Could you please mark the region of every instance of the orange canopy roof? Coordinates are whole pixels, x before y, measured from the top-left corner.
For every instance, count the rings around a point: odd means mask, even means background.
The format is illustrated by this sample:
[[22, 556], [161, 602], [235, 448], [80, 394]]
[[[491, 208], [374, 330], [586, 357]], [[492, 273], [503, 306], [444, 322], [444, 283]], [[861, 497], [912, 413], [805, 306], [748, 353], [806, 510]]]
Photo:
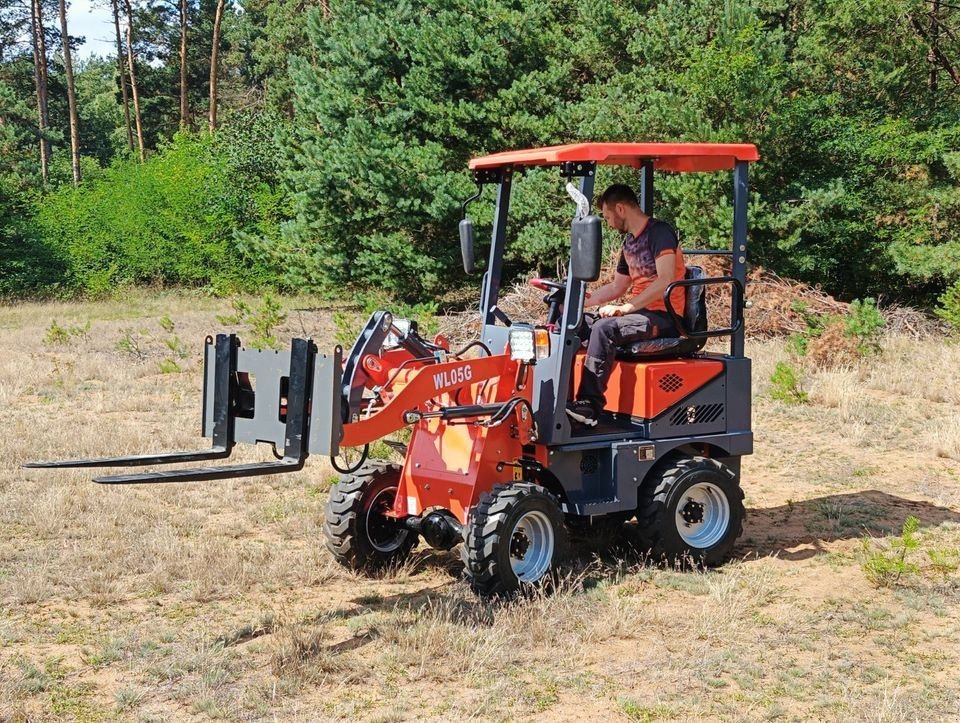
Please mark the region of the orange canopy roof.
[[557, 165], [567, 162], [595, 162], [600, 164], [640, 166], [644, 160], [653, 160], [655, 169], [681, 172], [731, 170], [737, 161], [756, 162], [760, 157], [754, 144], [683, 143], [579, 143], [573, 144], [504, 152], [472, 159], [468, 165], [471, 170], [498, 168], [506, 166], [520, 167]]

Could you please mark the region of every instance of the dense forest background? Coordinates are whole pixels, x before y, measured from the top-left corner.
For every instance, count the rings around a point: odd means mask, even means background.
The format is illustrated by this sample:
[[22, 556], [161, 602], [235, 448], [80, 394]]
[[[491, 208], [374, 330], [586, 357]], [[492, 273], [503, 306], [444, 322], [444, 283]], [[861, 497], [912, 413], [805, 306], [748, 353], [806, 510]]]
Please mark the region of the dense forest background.
[[[72, 62], [83, 39], [69, 35], [70, 7], [64, 0], [0, 0], [0, 297], [98, 295], [133, 284], [199, 285], [220, 293], [268, 288], [325, 292], [376, 287], [406, 300], [435, 298], [464, 283], [455, 236], [461, 201], [475, 190], [465, 165], [470, 156], [512, 148], [586, 140], [677, 140], [757, 143], [763, 159], [751, 169], [751, 261], [819, 285], [844, 299], [868, 296], [928, 306], [960, 295], [960, 6], [934, 0], [419, 0], [102, 0], [115, 19], [116, 54]], [[572, 212], [556, 170], [530, 173], [516, 186], [511, 232], [510, 270], [553, 270], [569, 244], [564, 229]], [[726, 246], [732, 214], [728, 173], [662, 177], [657, 186], [659, 214], [676, 223], [687, 246]], [[481, 226], [492, 218], [490, 192], [472, 214]]]

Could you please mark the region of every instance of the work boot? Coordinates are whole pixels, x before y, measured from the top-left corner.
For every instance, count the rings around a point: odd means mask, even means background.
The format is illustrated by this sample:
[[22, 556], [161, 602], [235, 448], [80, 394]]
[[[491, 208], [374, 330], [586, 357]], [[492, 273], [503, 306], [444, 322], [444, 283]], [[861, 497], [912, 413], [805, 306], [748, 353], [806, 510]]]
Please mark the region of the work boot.
[[590, 427], [597, 426], [599, 414], [597, 409], [588, 401], [581, 400], [577, 401], [569, 402], [566, 407], [566, 413], [572, 420], [580, 424]]

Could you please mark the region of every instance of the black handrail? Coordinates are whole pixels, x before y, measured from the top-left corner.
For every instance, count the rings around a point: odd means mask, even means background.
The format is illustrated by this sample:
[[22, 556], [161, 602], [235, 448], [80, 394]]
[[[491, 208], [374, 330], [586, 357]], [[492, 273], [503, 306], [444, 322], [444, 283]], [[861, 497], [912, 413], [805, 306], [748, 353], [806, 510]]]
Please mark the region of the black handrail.
[[[667, 310], [674, 322], [681, 336], [692, 338], [704, 338], [736, 334], [743, 325], [743, 305], [744, 289], [742, 283], [736, 278], [728, 276], [696, 279], [686, 279], [674, 281], [667, 286], [664, 292], [664, 302]], [[736, 324], [729, 328], [701, 331], [687, 331], [684, 326], [683, 321], [672, 305], [670, 296], [674, 288], [698, 285], [720, 284], [730, 282], [733, 286], [733, 296], [732, 303], [737, 313]]]

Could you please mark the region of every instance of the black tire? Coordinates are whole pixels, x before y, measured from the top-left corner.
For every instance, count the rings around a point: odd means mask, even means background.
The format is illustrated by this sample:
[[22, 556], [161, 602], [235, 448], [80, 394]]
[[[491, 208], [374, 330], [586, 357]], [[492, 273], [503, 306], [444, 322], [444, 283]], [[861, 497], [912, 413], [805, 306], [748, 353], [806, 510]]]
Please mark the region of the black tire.
[[717, 566], [728, 560], [738, 537], [742, 534], [745, 511], [743, 503], [744, 494], [733, 471], [716, 460], [700, 457], [679, 460], [646, 480], [641, 488], [638, 509], [638, 532], [642, 548], [654, 562], [666, 562], [678, 565]]
[[392, 506], [397, 492], [401, 470], [400, 466], [380, 461], [369, 462], [354, 474], [344, 475], [331, 489], [325, 511], [324, 530], [327, 547], [339, 563], [351, 569], [369, 572], [374, 572], [403, 561], [417, 543], [417, 535], [397, 520], [376, 513]]
[[483, 494], [471, 513], [464, 546], [465, 574], [473, 590], [479, 595], [486, 596], [510, 594], [526, 586], [534, 586], [548, 578], [557, 562], [565, 557], [568, 546], [567, 535], [562, 513], [555, 497], [538, 485], [530, 482], [496, 485], [491, 491]]

